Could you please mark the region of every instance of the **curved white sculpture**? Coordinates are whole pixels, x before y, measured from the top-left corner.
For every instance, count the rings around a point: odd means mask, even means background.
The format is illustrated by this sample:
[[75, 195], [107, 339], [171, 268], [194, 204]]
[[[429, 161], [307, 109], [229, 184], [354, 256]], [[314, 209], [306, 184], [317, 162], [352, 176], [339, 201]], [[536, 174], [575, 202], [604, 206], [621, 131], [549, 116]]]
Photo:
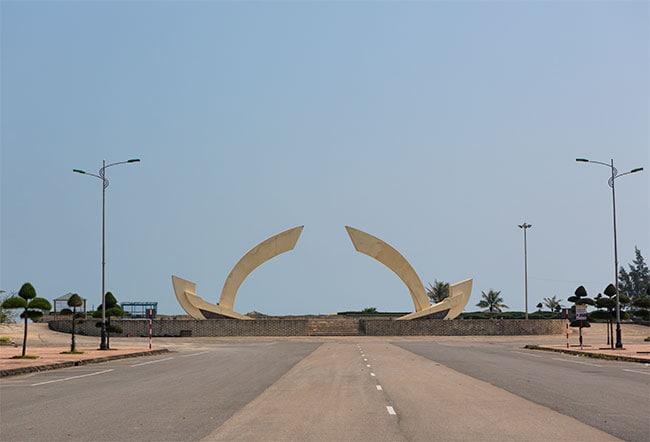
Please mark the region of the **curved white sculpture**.
[[408, 261], [395, 249], [380, 239], [360, 230], [347, 226], [345, 227], [356, 250], [369, 256], [379, 261], [395, 273], [407, 287], [411, 295], [415, 308], [415, 312], [396, 319], [406, 320], [429, 317], [441, 312], [448, 311], [443, 319], [452, 319], [458, 316], [463, 310], [470, 298], [472, 285], [472, 278], [450, 285], [449, 297], [438, 303], [430, 305], [426, 291], [419, 277]]
[[172, 280], [176, 296], [183, 309], [191, 316], [196, 319], [208, 319], [205, 317], [224, 317], [240, 319], [253, 319], [247, 316], [234, 312], [234, 303], [238, 289], [249, 274], [263, 263], [282, 253], [292, 250], [296, 245], [304, 226], [298, 226], [273, 236], [260, 243], [245, 254], [232, 269], [224, 284], [218, 304], [209, 303], [196, 295], [196, 285], [192, 282], [173, 276]]

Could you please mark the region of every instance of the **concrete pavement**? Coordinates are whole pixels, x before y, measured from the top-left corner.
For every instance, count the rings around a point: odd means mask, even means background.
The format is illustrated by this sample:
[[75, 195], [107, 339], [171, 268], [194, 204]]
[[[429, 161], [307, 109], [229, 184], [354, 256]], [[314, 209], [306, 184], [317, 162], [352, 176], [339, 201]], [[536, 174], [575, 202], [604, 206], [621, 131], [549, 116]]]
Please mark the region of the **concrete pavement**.
[[619, 439], [567, 416], [514, 395], [490, 384], [462, 374], [388, 343], [372, 342], [358, 344], [337, 342], [324, 344], [300, 362], [274, 384], [203, 440], [208, 441], [264, 441], [268, 440], [301, 441], [351, 440], [372, 441], [443, 440], [448, 441], [611, 441]]

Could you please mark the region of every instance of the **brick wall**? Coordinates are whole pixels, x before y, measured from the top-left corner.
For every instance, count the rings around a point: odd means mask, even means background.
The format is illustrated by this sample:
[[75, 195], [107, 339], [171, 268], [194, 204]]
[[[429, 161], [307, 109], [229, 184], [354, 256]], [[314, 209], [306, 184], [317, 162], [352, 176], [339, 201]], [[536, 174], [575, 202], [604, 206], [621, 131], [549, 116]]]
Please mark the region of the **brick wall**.
[[[422, 320], [400, 321], [382, 318], [361, 318], [353, 321], [358, 321], [358, 335], [377, 336], [450, 336], [495, 335], [544, 335], [561, 334], [565, 332], [565, 320], [499, 320], [495, 319], [481, 320]], [[199, 336], [290, 336], [337, 335], [335, 326], [332, 333], [324, 333], [321, 319], [269, 319], [248, 321], [232, 319], [204, 320], [153, 320], [153, 335], [157, 337]], [[121, 335], [113, 334], [110, 336], [148, 336], [149, 332], [148, 320], [112, 320], [111, 323], [120, 326], [124, 331]], [[77, 333], [83, 335], [100, 336], [100, 329], [94, 326], [98, 320], [94, 319], [77, 325]], [[71, 333], [71, 320], [53, 320], [48, 323], [52, 330]], [[318, 327], [314, 327], [314, 321], [320, 321]], [[336, 323], [336, 319], [332, 318], [327, 321]]]

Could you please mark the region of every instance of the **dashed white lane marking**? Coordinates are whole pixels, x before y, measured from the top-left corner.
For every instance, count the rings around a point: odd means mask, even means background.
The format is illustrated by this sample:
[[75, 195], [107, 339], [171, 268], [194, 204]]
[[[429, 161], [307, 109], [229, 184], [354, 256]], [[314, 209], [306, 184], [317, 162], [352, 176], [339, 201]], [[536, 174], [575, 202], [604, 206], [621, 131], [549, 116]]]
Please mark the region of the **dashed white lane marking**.
[[365, 360], [363, 361], [368, 362], [368, 359], [366, 358], [363, 359]]
[[376, 374], [372, 372], [369, 374], [374, 377], [376, 376]]
[[393, 407], [391, 406], [386, 406], [387, 410], [389, 415], [396, 415], [396, 413]]
[[195, 354], [182, 355], [179, 357], [189, 357], [194, 356], [201, 355], [209, 353], [208, 351], [202, 351], [204, 352], [194, 353]]
[[31, 384], [31, 386], [38, 386], [53, 383], [61, 382], [76, 379], [102, 374], [114, 371], [114, 369], [110, 369], [102, 371], [86, 374], [59, 379], [42, 382], [34, 384]]
[[383, 390], [381, 385], [376, 385], [376, 387], [378, 391], [382, 391]]
[[533, 357], [542, 358], [542, 356], [534, 354], [524, 352], [516, 351], [512, 351], [515, 353], [524, 355]]
[[152, 364], [160, 362], [175, 359], [172, 357], [168, 357], [170, 358], [167, 358], [151, 361], [133, 365], [130, 367], [136, 367], [145, 365]]
[[623, 371], [631, 372], [636, 373], [644, 374], [646, 375], [650, 375], [650, 371], [646, 372], [635, 370], [627, 369], [623, 369]]
[[568, 362], [578, 364], [591, 366], [598, 367], [602, 367], [602, 365], [593, 364], [579, 361], [574, 361], [566, 359], [557, 358], [553, 358], [553, 360], [561, 361], [564, 362]]
[[370, 364], [366, 364], [366, 367], [370, 368], [372, 366]]

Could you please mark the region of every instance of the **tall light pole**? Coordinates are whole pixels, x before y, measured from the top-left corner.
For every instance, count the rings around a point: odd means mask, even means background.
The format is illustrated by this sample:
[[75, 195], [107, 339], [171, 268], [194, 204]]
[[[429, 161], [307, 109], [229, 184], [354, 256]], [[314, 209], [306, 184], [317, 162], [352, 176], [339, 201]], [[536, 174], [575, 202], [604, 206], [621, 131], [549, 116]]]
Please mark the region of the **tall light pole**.
[[103, 160], [103, 164], [99, 171], [98, 175], [93, 174], [79, 169], [73, 169], [74, 172], [95, 177], [103, 181], [102, 192], [102, 292], [101, 296], [102, 302], [102, 312], [101, 333], [100, 350], [108, 350], [107, 341], [106, 318], [105, 287], [105, 197], [106, 189], [109, 185], [109, 180], [105, 177], [105, 172], [108, 167], [123, 164], [135, 163], [140, 162], [140, 159], [128, 159], [130, 160], [113, 163], [107, 165], [105, 160]]
[[611, 176], [608, 180], [608, 183], [612, 190], [612, 203], [614, 247], [614, 276], [616, 292], [616, 320], [617, 324], [616, 329], [616, 349], [623, 349], [620, 322], [620, 305], [619, 288], [618, 267], [617, 244], [616, 216], [615, 195], [615, 179], [623, 176], [642, 171], [642, 167], [633, 169], [620, 175], [614, 165], [613, 159], [611, 159], [609, 163], [594, 161], [583, 158], [576, 158], [577, 162], [591, 163], [603, 165], [610, 168], [611, 172]]
[[527, 261], [527, 244], [526, 233], [527, 229], [532, 227], [532, 225], [525, 222], [521, 225], [518, 225], [519, 228], [523, 229], [524, 235], [524, 244], [525, 278], [525, 319], [528, 320], [528, 284]]

